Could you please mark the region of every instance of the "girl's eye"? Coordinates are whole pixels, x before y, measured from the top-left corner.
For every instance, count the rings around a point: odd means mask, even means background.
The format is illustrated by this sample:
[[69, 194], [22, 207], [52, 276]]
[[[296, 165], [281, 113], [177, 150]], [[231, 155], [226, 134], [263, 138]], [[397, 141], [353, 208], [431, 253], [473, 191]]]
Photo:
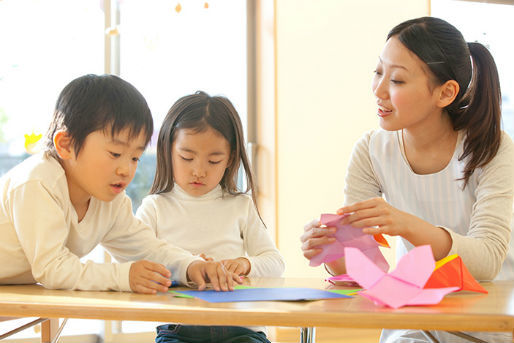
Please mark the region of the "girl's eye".
[[381, 71], [378, 70], [374, 70], [374, 74], [378, 75], [382, 75]]
[[110, 153], [112, 157], [117, 158], [121, 156], [121, 154], [120, 153], [110, 152]]
[[132, 158], [133, 162], [137, 162], [136, 163], [140, 161], [140, 158], [139, 157], [136, 157]]
[[192, 161], [193, 159], [192, 158], [188, 158], [181, 156], [181, 158], [185, 161]]
[[405, 81], [396, 80], [392, 79], [391, 82], [394, 84], [403, 84], [404, 82]]
[[209, 163], [215, 165], [215, 164], [219, 164], [222, 160], [218, 160], [220, 161], [209, 161]]

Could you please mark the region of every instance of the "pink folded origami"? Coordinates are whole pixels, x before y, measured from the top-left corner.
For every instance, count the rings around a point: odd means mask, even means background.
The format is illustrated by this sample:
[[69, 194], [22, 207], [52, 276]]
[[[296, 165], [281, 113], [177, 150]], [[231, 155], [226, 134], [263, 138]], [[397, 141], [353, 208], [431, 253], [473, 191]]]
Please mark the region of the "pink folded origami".
[[429, 288], [423, 289], [426, 283], [434, 271], [435, 265], [431, 247], [427, 245], [414, 248], [401, 258], [397, 265], [396, 269], [390, 273], [386, 273], [361, 252], [358, 248], [345, 248], [345, 260], [347, 273], [350, 277], [364, 288], [359, 294], [372, 300], [377, 304], [384, 305], [394, 308], [398, 308], [407, 305], [430, 305], [439, 303], [445, 295], [459, 289], [459, 287]]
[[390, 247], [382, 235], [373, 235], [364, 234], [360, 228], [356, 228], [350, 225], [341, 224], [341, 220], [348, 215], [322, 214], [320, 220], [321, 224], [330, 227], [336, 227], [336, 232], [334, 236], [337, 240], [333, 243], [323, 245], [319, 248], [323, 249], [321, 253], [310, 260], [310, 266], [319, 266], [320, 264], [330, 262], [339, 259], [345, 255], [344, 248], [351, 247], [357, 248], [361, 251], [382, 270], [387, 272], [389, 265], [380, 251], [379, 246]]

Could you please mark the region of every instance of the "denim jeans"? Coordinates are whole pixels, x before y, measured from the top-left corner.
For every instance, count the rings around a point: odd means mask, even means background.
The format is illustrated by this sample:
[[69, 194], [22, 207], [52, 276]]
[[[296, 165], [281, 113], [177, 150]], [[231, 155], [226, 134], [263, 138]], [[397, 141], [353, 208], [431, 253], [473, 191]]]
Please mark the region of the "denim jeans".
[[263, 331], [256, 332], [244, 327], [234, 326], [195, 326], [175, 324], [166, 324], [157, 327], [157, 332], [156, 343], [212, 343], [216, 342], [223, 343], [270, 343]]

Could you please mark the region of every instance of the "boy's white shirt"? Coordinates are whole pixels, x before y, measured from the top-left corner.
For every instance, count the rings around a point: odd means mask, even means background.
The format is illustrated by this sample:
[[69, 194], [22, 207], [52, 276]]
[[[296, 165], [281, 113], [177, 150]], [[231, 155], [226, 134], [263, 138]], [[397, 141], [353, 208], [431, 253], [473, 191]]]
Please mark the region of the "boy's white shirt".
[[[85, 290], [109, 290], [130, 291], [129, 272], [132, 261], [145, 259], [164, 264], [173, 273], [172, 278], [185, 284], [187, 280], [186, 272], [190, 263], [200, 259], [184, 250], [157, 239], [151, 229], [133, 216], [130, 198], [123, 192], [110, 202], [105, 202], [92, 197], [86, 214], [79, 224], [75, 209], [70, 200], [65, 172], [56, 159], [39, 154], [29, 158], [5, 174], [0, 180], [0, 230], [2, 237], [0, 244], [0, 284], [24, 284], [38, 282], [47, 288]], [[102, 244], [120, 263], [81, 263], [79, 259], [94, 249], [98, 244]]]
[[234, 196], [222, 191], [220, 184], [205, 195], [197, 197], [191, 196], [176, 184], [170, 192], [152, 195], [145, 197], [136, 214], [141, 220], [150, 225], [158, 237], [176, 245], [196, 255], [203, 254], [216, 260], [233, 259], [240, 257], [245, 257], [250, 261], [251, 267], [248, 277], [276, 277], [281, 276], [285, 268], [284, 261], [272, 240], [268, 231], [260, 219], [250, 196], [242, 194]]

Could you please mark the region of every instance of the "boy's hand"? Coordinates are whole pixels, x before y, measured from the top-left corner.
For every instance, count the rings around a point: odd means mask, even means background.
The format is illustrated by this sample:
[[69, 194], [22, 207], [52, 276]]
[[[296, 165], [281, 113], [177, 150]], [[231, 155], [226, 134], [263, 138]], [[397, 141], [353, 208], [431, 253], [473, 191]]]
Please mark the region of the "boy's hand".
[[205, 261], [193, 261], [188, 267], [187, 272], [187, 276], [189, 280], [197, 284], [200, 291], [206, 288], [206, 282], [210, 282], [216, 291], [223, 291], [234, 290], [234, 282], [241, 284], [242, 282], [238, 274], [228, 271], [221, 262]]
[[244, 257], [239, 257], [235, 259], [221, 260], [223, 261], [221, 261], [225, 267], [226, 270], [230, 272], [234, 273], [238, 275], [247, 275], [250, 271], [251, 267], [250, 263], [248, 259]]
[[168, 270], [161, 264], [145, 260], [141, 260], [133, 263], [130, 268], [129, 275], [129, 280], [130, 286], [133, 292], [141, 293], [154, 294], [158, 291], [161, 292], [167, 292], [168, 288], [171, 284], [171, 272]]

